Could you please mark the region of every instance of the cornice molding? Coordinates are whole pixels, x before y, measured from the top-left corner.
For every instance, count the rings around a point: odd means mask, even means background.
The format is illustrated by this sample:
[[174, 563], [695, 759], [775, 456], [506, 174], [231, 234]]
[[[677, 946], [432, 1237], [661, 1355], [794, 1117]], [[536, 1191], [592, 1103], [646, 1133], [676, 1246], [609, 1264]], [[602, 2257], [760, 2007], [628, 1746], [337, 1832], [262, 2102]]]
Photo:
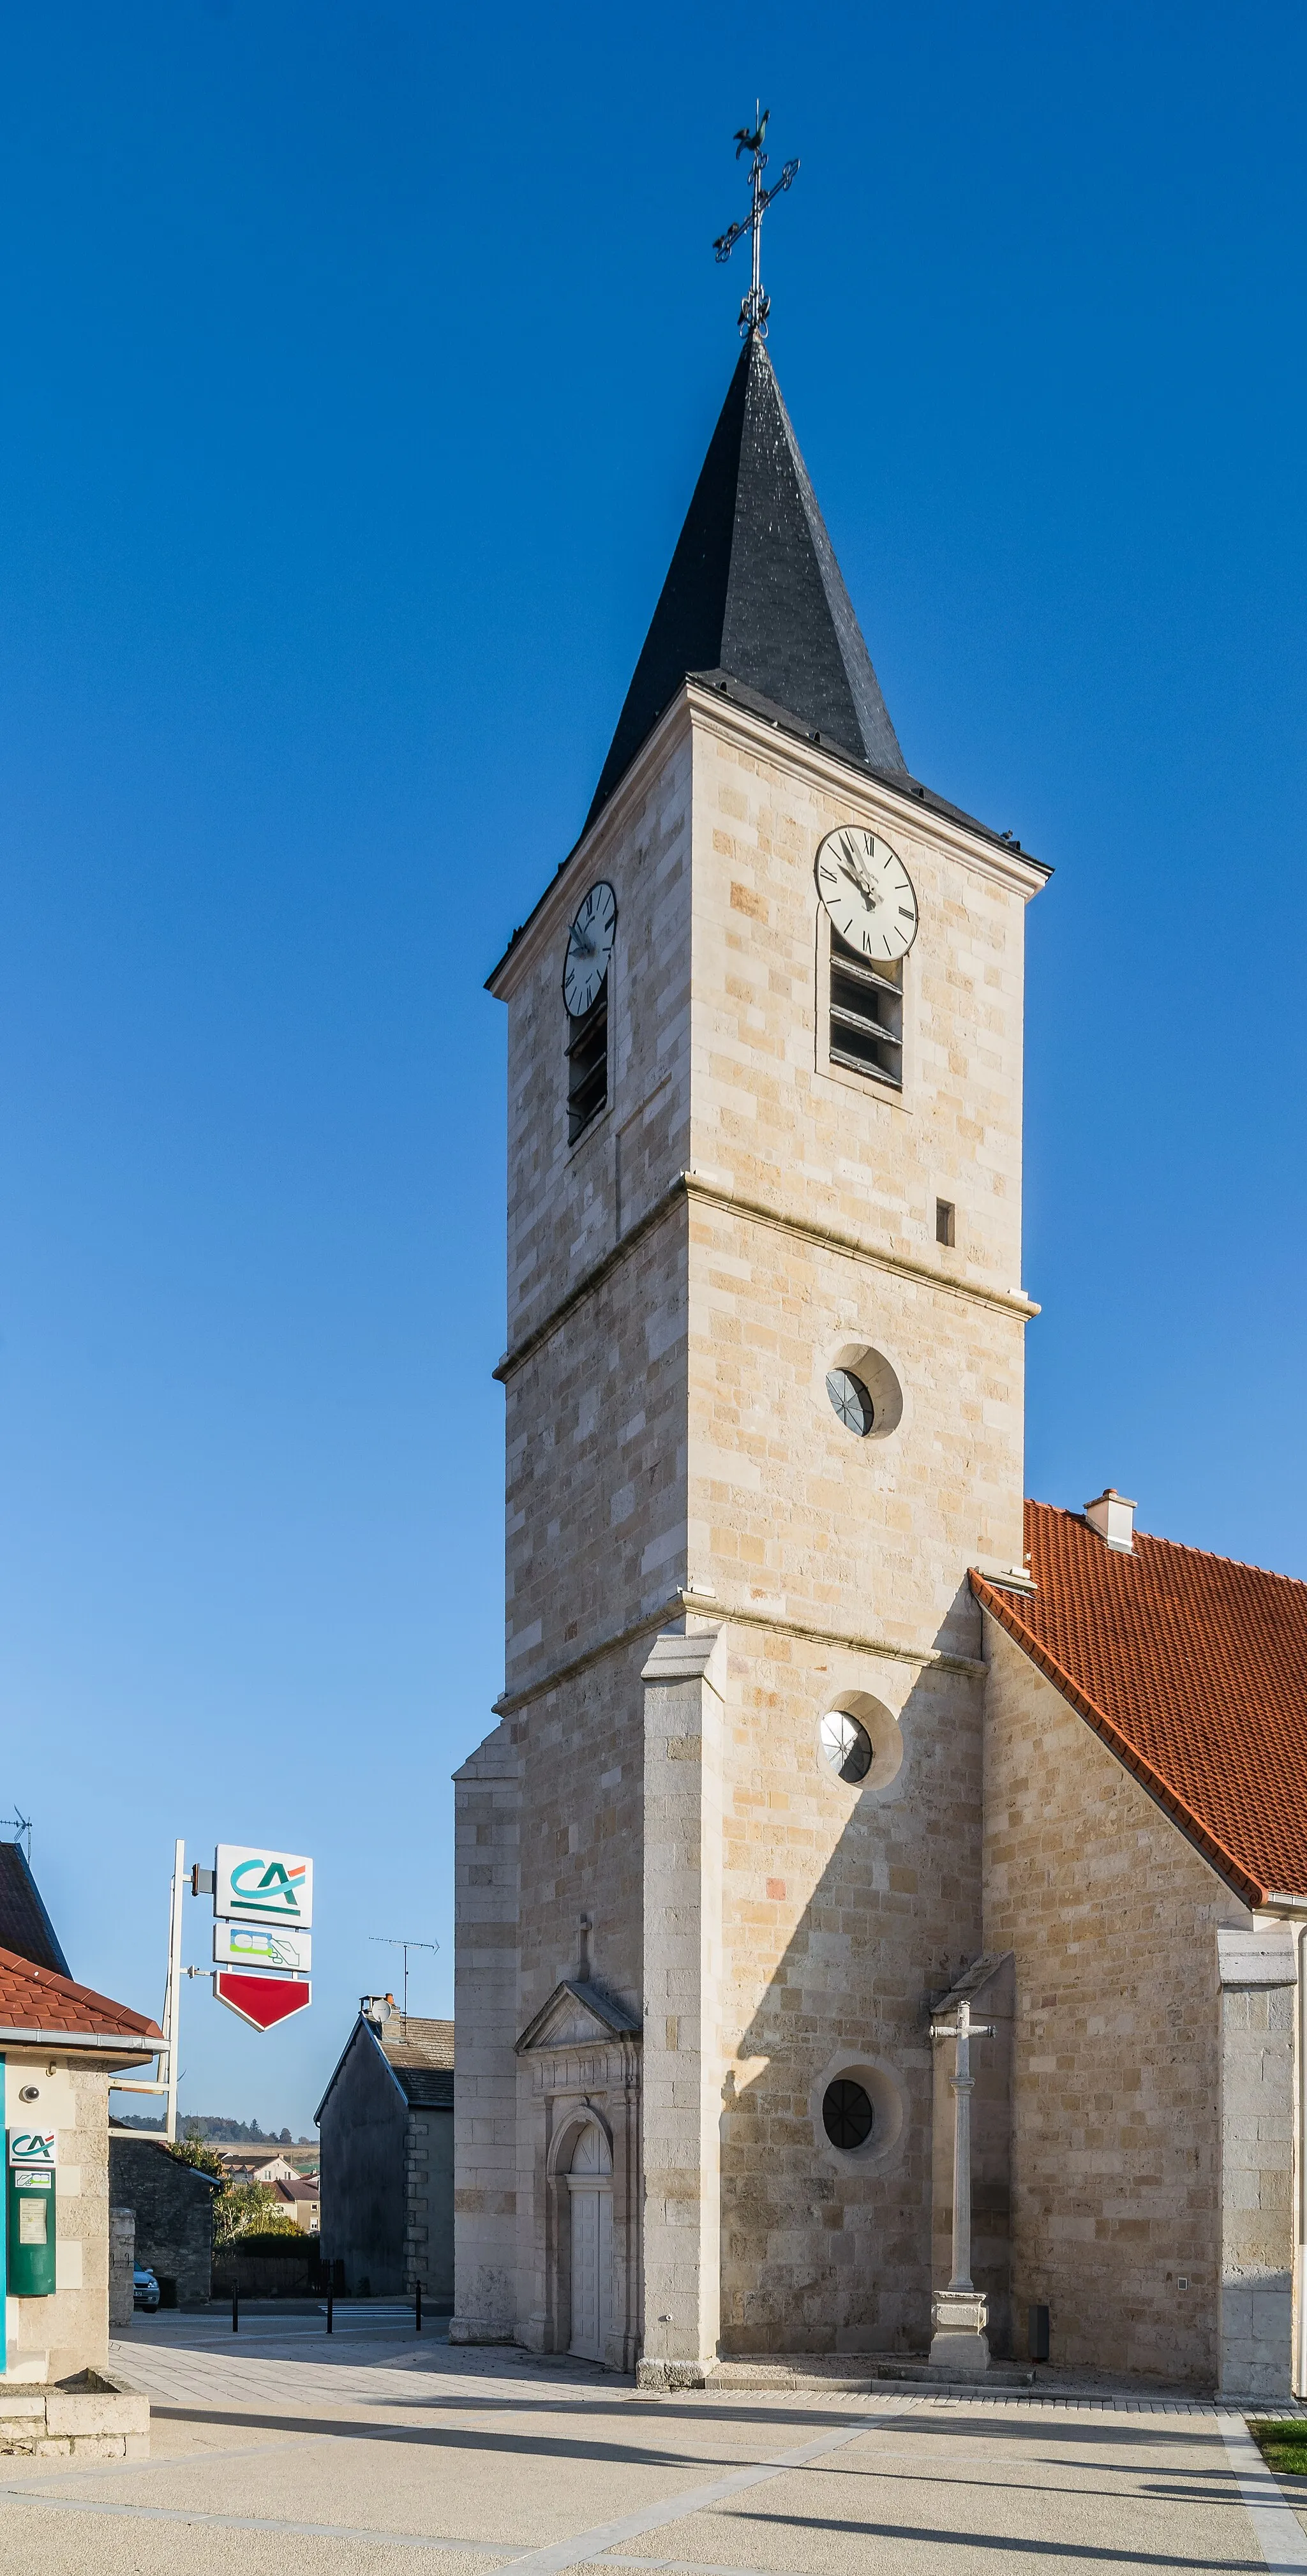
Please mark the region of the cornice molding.
[[974, 1680], [984, 1676], [986, 1666], [980, 1658], [952, 1655], [933, 1648], [911, 1648], [876, 1636], [793, 1619], [746, 1605], [729, 1605], [711, 1596], [680, 1587], [655, 1608], [571, 1658], [556, 1665], [538, 1679], [501, 1695], [491, 1706], [497, 1718], [509, 1717], [613, 1654], [621, 1652], [652, 1631], [684, 1616], [713, 1622], [719, 1632], [734, 1627], [749, 1628], [909, 1665], [919, 1670], [936, 1670]]
[[602, 866], [607, 851], [647, 793], [651, 778], [668, 760], [677, 734], [691, 732], [691, 720], [685, 687], [678, 691], [600, 814], [558, 866], [554, 876], [486, 981], [485, 989], [506, 1002], [537, 957], [540, 948], [553, 937], [557, 916], [570, 904], [573, 878], [591, 867]]
[[669, 1216], [681, 1202], [703, 1204], [837, 1252], [870, 1266], [1025, 1321], [1039, 1315], [1040, 1306], [1020, 1293], [986, 1287], [945, 1273], [930, 1263], [888, 1251], [840, 1230], [752, 1199], [707, 1175], [684, 1170], [611, 1248], [586, 1270], [543, 1319], [502, 1357], [491, 1374], [504, 1384], [561, 1328], [575, 1310], [597, 1290], [646, 1235]]
[[1003, 844], [987, 827], [955, 812], [943, 812], [919, 783], [897, 785], [882, 774], [866, 771], [726, 697], [690, 680], [684, 684], [690, 707], [706, 725], [728, 739], [740, 740], [785, 771], [865, 808], [868, 817], [901, 816], [919, 834], [936, 839], [972, 870], [1030, 899], [1042, 890], [1052, 872], [1048, 866]]
[[917, 834], [930, 837], [977, 874], [1029, 899], [1042, 890], [1052, 870], [1042, 863], [1007, 846], [985, 826], [954, 811], [944, 812], [919, 782], [899, 786], [828, 747], [816, 744], [731, 698], [690, 679], [683, 682], [595, 822], [574, 845], [486, 981], [486, 989], [506, 1001], [553, 932], [557, 915], [571, 899], [572, 876], [598, 864], [647, 792], [651, 778], [667, 761], [678, 733], [693, 731], [694, 722], [770, 761], [781, 770], [848, 803], [850, 820], [904, 819]]

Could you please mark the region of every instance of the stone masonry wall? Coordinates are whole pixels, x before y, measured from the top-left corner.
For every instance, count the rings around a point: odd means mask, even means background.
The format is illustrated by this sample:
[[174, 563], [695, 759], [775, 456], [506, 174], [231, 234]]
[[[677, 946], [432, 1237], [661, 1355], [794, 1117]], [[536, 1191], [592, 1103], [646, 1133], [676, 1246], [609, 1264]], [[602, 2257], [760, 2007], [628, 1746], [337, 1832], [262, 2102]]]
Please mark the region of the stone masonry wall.
[[[1034, 885], [1015, 881], [1021, 863], [939, 817], [779, 741], [767, 751], [722, 718], [696, 715], [694, 742], [694, 879], [692, 1105], [694, 1166], [727, 1177], [746, 1196], [771, 1200], [779, 1182], [787, 1210], [924, 1264], [934, 1276], [1010, 1293], [1020, 1288], [1024, 904]], [[824, 834], [847, 822], [878, 830], [901, 856], [917, 888], [921, 928], [904, 966], [905, 1079], [901, 1094], [827, 1060], [827, 948], [813, 869]], [[956, 1205], [956, 1245], [936, 1242], [935, 1198]]]
[[[963, 839], [860, 781], [832, 778], [787, 744], [767, 752], [706, 720], [695, 724], [692, 1167], [719, 1195], [694, 1199], [690, 1235], [688, 1562], [712, 1588], [729, 1640], [724, 1892], [723, 2346], [732, 2350], [924, 2349], [930, 2317], [933, 2083], [925, 1998], [981, 1949], [981, 1626], [965, 1580], [969, 1563], [1021, 1551], [1023, 1316], [1019, 1293], [1023, 890]], [[900, 1097], [827, 1061], [828, 957], [813, 868], [823, 834], [849, 820], [879, 829], [906, 861], [920, 895], [921, 933], [904, 969], [905, 1083]], [[884, 1436], [854, 1439], [830, 1408], [825, 1374], [869, 1349], [890, 1366], [903, 1409]], [[867, 1786], [846, 1788], [822, 1761], [817, 1732], [824, 1711], [852, 1695], [878, 1756]], [[820, 2120], [825, 2085], [847, 2072], [871, 2088], [877, 2121], [865, 2150], [834, 2150]], [[936, 1242], [936, 1197], [956, 1207], [956, 1245]]]
[[[975, 1673], [736, 1630], [730, 1633], [725, 1847], [726, 2060], [723, 2123], [723, 2348], [733, 2351], [922, 2350], [929, 2339], [932, 2085], [925, 1999], [980, 1950], [980, 1684]], [[854, 1693], [879, 1757], [865, 1785], [841, 1783], [821, 1757], [817, 1730], [824, 1711]], [[870, 2089], [877, 2120], [866, 2149], [841, 2153], [826, 2138], [820, 2110], [827, 2083], [847, 2073]]]
[[131, 2208], [111, 2206], [109, 2213], [110, 2238], [109, 2304], [108, 2317], [110, 2333], [116, 2335], [130, 2328], [134, 2317], [135, 2235], [135, 2213]]
[[[508, 1343], [512, 1349], [554, 1309], [577, 1281], [638, 1220], [684, 1163], [688, 1113], [689, 885], [690, 748], [687, 729], [637, 797], [617, 797], [587, 846], [585, 861], [556, 886], [505, 973], [509, 1006]], [[561, 989], [568, 927], [587, 889], [600, 878], [613, 884], [617, 903], [616, 940], [608, 975], [609, 1077], [608, 1102], [574, 1146], [568, 1140], [566, 1044], [570, 1032]]]
[[[619, 795], [565, 892], [561, 887], [509, 969], [509, 1348], [548, 1323], [547, 1334], [508, 1375], [506, 1387], [506, 1719], [499, 1738], [520, 1779], [510, 1895], [494, 1793], [474, 1778], [480, 1756], [461, 1775], [456, 2227], [459, 2241], [456, 2337], [477, 2321], [526, 2326], [540, 2306], [536, 2128], [516, 2111], [513, 2039], [579, 1958], [579, 1916], [589, 1914], [591, 1973], [638, 2017], [641, 2006], [640, 1860], [642, 1664], [657, 1615], [685, 1580], [685, 1204], [670, 1204], [637, 1247], [567, 1314], [555, 1311], [580, 1280], [662, 1201], [686, 1161], [689, 946], [688, 731], [637, 795]], [[609, 983], [609, 1103], [573, 1148], [567, 1141], [567, 1020], [560, 993], [567, 927], [587, 887], [602, 876], [614, 884], [619, 916]]]
[[210, 2295], [212, 2270], [214, 2181], [170, 2154], [166, 2146], [146, 2139], [113, 2138], [110, 2142], [110, 2192], [113, 2202], [134, 2210], [136, 2222], [136, 2261], [151, 2266], [161, 2280], [172, 2279], [180, 2303], [207, 2301]]
[[450, 2341], [510, 2339], [517, 2313], [516, 2064], [512, 2045], [517, 2034], [518, 1852], [522, 1768], [505, 1721], [455, 1774], [455, 2006], [454, 2187], [455, 2312], [450, 2326]]
[[424, 2299], [435, 2313], [452, 2307], [454, 2292], [454, 2152], [453, 2085], [451, 2077], [449, 2108], [427, 2103], [410, 2109], [406, 2146], [406, 2177], [405, 2290], [409, 2296], [420, 2283]]
[[[51, 2074], [49, 2053], [27, 2056], [7, 2051], [4, 2064], [5, 2124], [50, 2127], [57, 2129], [59, 2164], [56, 2179], [56, 2292], [52, 2295], [7, 2300], [8, 2341], [22, 2352], [48, 2352], [51, 2380], [105, 2364], [107, 2354], [109, 2262], [108, 2109], [106, 2076], [100, 2071], [59, 2065]], [[21, 2089], [35, 2084], [39, 2096], [34, 2104], [21, 2103]]]
[[1288, 2397], [1292, 2390], [1294, 2210], [1295, 2044], [1299, 1934], [1287, 1924], [1259, 1925], [1251, 1932], [1223, 1928], [1217, 1936], [1220, 1981], [1222, 2233], [1219, 2315], [1219, 2384], [1223, 2393], [1240, 2399]]
[[1013, 2289], [1018, 2328], [1028, 2303], [1049, 2304], [1052, 2360], [1211, 2386], [1216, 2378], [1220, 2263], [1219, 2026], [1216, 1969], [1216, 1926], [1249, 1925], [1251, 1917], [1153, 1801], [997, 1625], [987, 1619], [985, 1949], [1016, 1953], [1016, 2028], [1013, 2109]]

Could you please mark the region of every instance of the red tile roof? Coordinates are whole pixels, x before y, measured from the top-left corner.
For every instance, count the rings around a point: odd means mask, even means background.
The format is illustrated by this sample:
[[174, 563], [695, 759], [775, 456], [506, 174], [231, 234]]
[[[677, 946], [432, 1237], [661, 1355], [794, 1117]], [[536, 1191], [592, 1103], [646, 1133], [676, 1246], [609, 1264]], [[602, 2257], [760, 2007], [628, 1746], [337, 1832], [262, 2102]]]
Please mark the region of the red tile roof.
[[973, 1594], [1168, 1812], [1244, 1901], [1255, 1908], [1275, 1893], [1307, 1897], [1307, 1583], [1136, 1532], [1133, 1555], [1113, 1552], [1077, 1514], [1028, 1502], [1025, 1525], [1035, 1596], [1006, 1591], [973, 1571]]
[[161, 2035], [157, 2023], [54, 1971], [38, 1966], [9, 1950], [0, 1948], [0, 2032], [20, 2031], [56, 2043], [61, 2036], [83, 2045], [102, 2039], [111, 2046], [135, 2043], [136, 2047]]

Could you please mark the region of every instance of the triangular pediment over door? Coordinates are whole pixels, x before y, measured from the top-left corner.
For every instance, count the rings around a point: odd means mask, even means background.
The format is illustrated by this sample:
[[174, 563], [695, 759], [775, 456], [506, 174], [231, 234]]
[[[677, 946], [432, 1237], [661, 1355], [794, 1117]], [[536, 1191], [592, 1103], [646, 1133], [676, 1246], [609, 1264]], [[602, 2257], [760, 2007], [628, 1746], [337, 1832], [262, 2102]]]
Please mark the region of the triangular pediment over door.
[[591, 1984], [568, 1980], [561, 1982], [515, 2041], [516, 2053], [605, 2044], [616, 2038], [629, 2039], [639, 2035], [639, 2024], [626, 2008]]

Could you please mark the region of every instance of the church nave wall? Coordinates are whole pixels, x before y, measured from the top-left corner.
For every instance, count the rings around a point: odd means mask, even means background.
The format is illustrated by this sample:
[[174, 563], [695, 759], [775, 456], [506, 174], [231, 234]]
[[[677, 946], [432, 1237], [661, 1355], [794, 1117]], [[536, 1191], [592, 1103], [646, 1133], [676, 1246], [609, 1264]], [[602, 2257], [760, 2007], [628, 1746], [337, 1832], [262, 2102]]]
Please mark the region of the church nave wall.
[[1219, 2050], [1216, 1926], [1250, 1924], [1252, 1918], [1175, 1826], [994, 1621], [987, 1618], [985, 1950], [1016, 1954], [1013, 2122], [1013, 2301], [1019, 2318], [1029, 2302], [1050, 2306], [1052, 2360], [1212, 2385], [1217, 2374], [1216, 2325], [1220, 2273]]

